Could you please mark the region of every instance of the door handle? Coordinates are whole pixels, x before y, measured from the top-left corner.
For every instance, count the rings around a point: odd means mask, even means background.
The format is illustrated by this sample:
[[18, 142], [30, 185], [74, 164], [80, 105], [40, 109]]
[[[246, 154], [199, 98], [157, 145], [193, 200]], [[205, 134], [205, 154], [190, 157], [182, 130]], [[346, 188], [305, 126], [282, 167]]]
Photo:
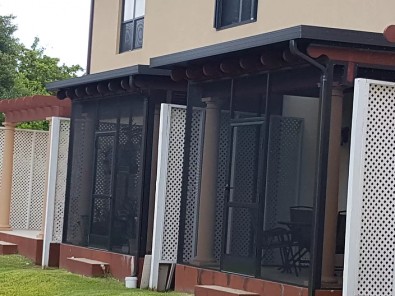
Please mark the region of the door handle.
[[225, 187], [225, 191], [229, 191], [230, 189], [234, 189], [234, 187], [227, 185]]

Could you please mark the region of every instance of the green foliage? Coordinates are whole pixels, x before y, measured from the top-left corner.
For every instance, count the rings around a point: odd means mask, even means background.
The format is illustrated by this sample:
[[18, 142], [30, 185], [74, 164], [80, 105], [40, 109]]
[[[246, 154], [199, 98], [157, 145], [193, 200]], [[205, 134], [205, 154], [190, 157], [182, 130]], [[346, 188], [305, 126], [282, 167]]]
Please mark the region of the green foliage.
[[8, 97], [12, 95], [12, 91], [15, 86], [17, 63], [17, 58], [20, 47], [17, 39], [13, 37], [13, 35], [17, 28], [12, 22], [15, 17], [9, 16], [0, 17], [0, 98]]
[[[73, 274], [60, 269], [42, 269], [34, 264], [30, 261], [18, 255], [10, 255], [6, 256], [0, 256], [0, 295], [5, 296], [17, 295], [22, 296], [69, 295], [93, 295], [97, 296], [102, 295], [120, 295], [143, 296], [162, 296], [166, 294], [153, 292], [146, 290], [135, 289], [131, 290], [125, 288], [123, 284], [112, 278], [89, 278]], [[167, 296], [181, 296], [181, 294], [171, 293], [166, 293]]]
[[[44, 48], [39, 45], [39, 38], [36, 37], [30, 49], [26, 47], [13, 35], [18, 28], [14, 23], [14, 16], [0, 16], [0, 99], [13, 98], [40, 94], [45, 95], [49, 94], [45, 87], [45, 83], [76, 77], [79, 72], [83, 70], [79, 65], [68, 66], [60, 63], [59, 59], [47, 56]], [[43, 122], [35, 123], [21, 124], [20, 127], [24, 128], [35, 129], [48, 126]]]
[[18, 66], [17, 70], [18, 74], [18, 86], [31, 94], [49, 94], [45, 88], [45, 84], [52, 81], [63, 80], [69, 78], [76, 77], [76, 74], [83, 69], [78, 65], [66, 66], [65, 64], [59, 65], [59, 59], [50, 57], [44, 54], [45, 49], [39, 46], [39, 39], [36, 37], [30, 49], [24, 47], [20, 50], [18, 58]]
[[49, 122], [46, 120], [42, 120], [40, 121], [24, 122], [19, 124], [17, 127], [18, 128], [25, 129], [40, 130], [44, 130], [48, 131], [49, 129]]

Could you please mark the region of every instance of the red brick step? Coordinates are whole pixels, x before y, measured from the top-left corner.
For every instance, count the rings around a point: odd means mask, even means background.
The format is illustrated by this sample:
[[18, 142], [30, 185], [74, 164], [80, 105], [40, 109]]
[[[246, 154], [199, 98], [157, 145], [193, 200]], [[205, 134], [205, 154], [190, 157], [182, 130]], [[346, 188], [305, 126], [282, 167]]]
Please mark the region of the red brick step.
[[17, 254], [18, 252], [18, 245], [16, 244], [11, 243], [3, 241], [0, 241], [0, 255], [6, 255]]
[[194, 292], [195, 296], [259, 296], [259, 294], [251, 292], [235, 289], [226, 287], [211, 285], [197, 285], [199, 286], [195, 286], [195, 288]]
[[65, 266], [67, 271], [74, 273], [91, 277], [102, 277], [109, 273], [109, 264], [105, 262], [98, 261], [85, 258], [81, 258], [69, 257], [71, 258], [67, 258], [67, 265]]

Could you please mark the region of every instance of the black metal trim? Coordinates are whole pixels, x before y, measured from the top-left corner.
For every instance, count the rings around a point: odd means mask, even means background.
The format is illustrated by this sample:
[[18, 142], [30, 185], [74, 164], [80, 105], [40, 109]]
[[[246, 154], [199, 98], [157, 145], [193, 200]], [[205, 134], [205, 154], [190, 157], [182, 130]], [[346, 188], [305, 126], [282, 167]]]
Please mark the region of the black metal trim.
[[[229, 141], [230, 147], [228, 151], [227, 171], [226, 180], [224, 205], [223, 216], [222, 236], [221, 243], [221, 251], [220, 268], [221, 272], [226, 271], [225, 262], [239, 257], [227, 254], [226, 247], [226, 239], [228, 234], [227, 227], [229, 220], [229, 208], [238, 208], [249, 209], [254, 214], [258, 221], [258, 226], [263, 212], [259, 212], [261, 205], [264, 201], [261, 195], [263, 191], [261, 189], [267, 177], [261, 178], [262, 161], [265, 157], [266, 150], [262, 143], [266, 140], [264, 135], [266, 128], [262, 128], [255, 134], [255, 139], [260, 141], [257, 148], [257, 157], [256, 161], [258, 164], [257, 170], [254, 176], [255, 191], [253, 195], [257, 197], [254, 201], [248, 202], [234, 202], [230, 201], [230, 189], [231, 189], [229, 180], [231, 175], [231, 156], [233, 152], [233, 141], [234, 137], [233, 128], [239, 126], [247, 125], [252, 126], [256, 125], [261, 126], [267, 121], [268, 93], [270, 73], [263, 74], [263, 75], [259, 74], [255, 77], [262, 77], [266, 83], [266, 96], [261, 100], [259, 114], [265, 113], [265, 115], [260, 117], [257, 115], [253, 117], [245, 118], [234, 118], [235, 107], [233, 103], [235, 94], [234, 85], [235, 78], [231, 80], [230, 107], [230, 112], [231, 116], [230, 120], [229, 137]], [[246, 260], [250, 260], [254, 262], [253, 268], [248, 276], [260, 277], [260, 268], [258, 271], [258, 265], [260, 265], [260, 256], [258, 261], [258, 256], [259, 240], [261, 236], [261, 231], [259, 226], [252, 231], [256, 240], [254, 244], [252, 242], [253, 252]], [[228, 270], [227, 272], [233, 272]]]
[[[140, 178], [140, 195], [138, 231], [139, 231], [138, 236], [137, 257], [145, 256], [146, 252], [147, 224], [148, 216], [149, 199], [151, 170], [152, 150], [152, 124], [150, 108], [150, 101], [148, 97], [145, 97], [143, 103], [144, 107], [144, 129], [142, 138], [141, 153], [143, 157], [142, 162], [142, 170]], [[135, 269], [138, 270], [138, 265]]]
[[314, 213], [314, 217], [312, 233], [313, 235], [311, 250], [309, 288], [309, 295], [314, 296], [316, 289], [321, 287], [321, 282], [322, 264], [325, 224], [326, 191], [329, 142], [331, 103], [331, 92], [333, 80], [334, 65], [330, 60], [324, 66], [300, 51], [295, 40], [291, 40], [289, 44], [291, 53], [303, 59], [321, 71], [321, 84], [319, 102], [319, 123], [318, 136], [316, 177], [314, 181], [314, 197], [313, 201]]
[[218, 28], [217, 29], [220, 27], [219, 25], [221, 22], [219, 11], [223, 10], [222, 9], [222, 0], [216, 0], [215, 3], [215, 7], [214, 24], [214, 28]]
[[144, 166], [144, 172], [142, 186], [142, 202], [140, 220], [140, 225], [139, 234], [140, 240], [138, 248], [138, 256], [140, 257], [147, 253], [148, 220], [151, 186], [151, 182], [152, 150], [154, 122], [155, 103], [153, 98], [151, 94], [147, 100], [145, 108], [145, 139], [144, 143], [145, 147], [143, 151], [145, 157]]
[[90, 186], [89, 191], [90, 193], [88, 197], [89, 197], [89, 211], [90, 209], [89, 215], [88, 232], [86, 242], [87, 242], [87, 246], [89, 249], [90, 245], [90, 236], [92, 228], [92, 219], [94, 200], [93, 195], [95, 183], [96, 169], [97, 164], [95, 160], [96, 160], [96, 131], [98, 130], [99, 112], [99, 108], [100, 102], [96, 102], [94, 106], [94, 115], [93, 143], [93, 149], [94, 149], [91, 156], [91, 161], [90, 165], [91, 171]]
[[[141, 156], [142, 154], [141, 171], [139, 178], [140, 178], [140, 189], [139, 212], [138, 227], [137, 242], [136, 257], [139, 258], [140, 256], [142, 236], [141, 232], [143, 223], [142, 219], [144, 207], [145, 191], [145, 185], [144, 187], [145, 178], [146, 160], [152, 155], [147, 155], [145, 150], [146, 146], [148, 127], [147, 120], [148, 122], [148, 99], [146, 96], [143, 100], [144, 120], [144, 129], [142, 135]], [[135, 276], [138, 274], [138, 260], [133, 261], [135, 264], [134, 269], [136, 274], [132, 275]], [[147, 242], [144, 242], [144, 246], [145, 244]]]
[[190, 148], [191, 130], [193, 111], [192, 103], [190, 102], [191, 98], [191, 92], [190, 90], [193, 83], [190, 82], [188, 85], [187, 98], [187, 103], [185, 123], [184, 147], [183, 168], [182, 176], [181, 197], [180, 205], [179, 224], [178, 248], [177, 251], [177, 263], [183, 263], [183, 258], [185, 231], [185, 219], [187, 204], [188, 186], [189, 168]]
[[324, 231], [326, 198], [327, 178], [328, 155], [329, 143], [330, 122], [331, 110], [331, 89], [333, 78], [333, 64], [328, 63], [326, 70], [322, 75], [321, 82], [321, 88], [319, 116], [319, 144], [317, 147], [317, 164], [318, 162], [315, 184], [314, 212], [313, 231], [313, 237], [311, 259], [311, 263], [309, 287], [309, 295], [314, 296], [316, 289], [321, 288], [321, 280], [324, 236]]
[[[122, 21], [120, 27], [121, 25], [120, 34], [121, 34], [120, 38], [119, 53], [120, 54], [127, 52], [136, 50], [141, 49], [143, 45], [142, 45], [138, 47], [136, 45], [136, 23], [141, 20], [145, 20], [145, 16], [141, 16], [141, 17], [134, 18], [126, 21]], [[125, 36], [123, 35], [125, 34], [124, 27], [126, 25], [131, 23], [133, 23], [133, 32], [131, 44], [131, 48], [129, 49], [125, 49], [124, 51], [123, 46], [124, 42], [123, 41]]]
[[[72, 112], [70, 120], [69, 134], [68, 157], [67, 163], [66, 186], [65, 195], [64, 214], [62, 231], [62, 243], [65, 243], [67, 240], [67, 232], [69, 207], [70, 191], [71, 180], [73, 152], [74, 136], [74, 132], [75, 112]], [[77, 103], [72, 102], [72, 105]]]
[[[227, 202], [227, 204], [226, 204], [228, 207], [237, 208], [256, 209], [258, 202], [258, 201], [253, 201], [248, 203], [246, 202]], [[231, 189], [230, 186], [229, 189]], [[251, 125], [253, 125], [252, 123]]]
[[348, 46], [353, 45], [359, 45], [371, 48], [373, 47], [394, 49], [395, 44], [385, 40], [383, 34], [379, 33], [351, 30], [312, 26], [302, 25], [298, 26], [292, 27], [239, 39], [212, 45], [152, 58], [150, 60], [150, 67], [157, 68], [163, 68], [170, 69], [178, 67], [183, 67], [190, 63], [193, 63], [206, 58], [211, 58], [216, 56], [227, 55], [239, 51], [251, 49], [267, 45], [289, 41], [295, 39], [300, 39], [313, 40], [327, 42], [343, 43]]
[[[117, 113], [116, 126], [116, 130], [112, 132], [116, 135], [115, 136], [114, 147], [112, 155], [113, 159], [112, 160], [112, 169], [113, 173], [111, 179], [111, 186], [110, 209], [110, 220], [109, 231], [108, 235], [109, 239], [107, 247], [108, 247], [108, 250], [112, 250], [113, 234], [114, 218], [116, 214], [114, 212], [114, 197], [116, 200], [116, 189], [117, 183], [118, 165], [119, 145], [120, 125], [121, 111], [119, 107], [120, 102], [118, 99], [116, 102]], [[96, 132], [96, 136], [101, 136], [101, 132]], [[94, 174], [96, 174], [97, 170], [96, 168]], [[96, 163], [96, 158], [95, 161]]]
[[231, 119], [230, 122], [230, 126], [234, 126], [253, 125], [260, 125], [265, 122], [265, 117], [251, 117], [247, 118], [241, 118]]
[[215, 14], [214, 27], [218, 31], [247, 24], [252, 23], [257, 21], [257, 6], [258, 0], [250, 0], [251, 2], [251, 13], [250, 18], [249, 20], [241, 21], [227, 25], [223, 26], [221, 24], [222, 21], [221, 16], [222, 8], [223, 4], [223, 0], [216, 0], [215, 10]]
[[217, 31], [221, 31], [223, 30], [232, 28], [237, 27], [239, 26], [248, 24], [253, 23], [257, 21], [258, 20], [254, 19], [252, 20], [248, 20], [236, 23], [231, 24], [229, 25], [216, 28]]
[[[118, 51], [120, 54], [125, 52], [132, 51], [136, 49], [140, 49], [143, 47], [135, 47], [136, 27], [135, 25], [137, 21], [145, 18], [145, 14], [139, 17], [135, 17], [136, 11], [136, 4], [137, 0], [132, 0], [133, 2], [133, 18], [125, 20], [124, 21], [125, 9], [125, 0], [122, 0], [122, 16], [120, 26], [121, 27], [120, 32], [121, 37], [120, 35], [119, 49]], [[129, 23], [133, 23], [133, 33], [132, 40], [131, 49], [126, 50], [122, 50], [123, 38], [123, 26]]]
[[95, 83], [106, 80], [123, 77], [137, 75], [165, 76], [169, 76], [170, 74], [169, 70], [157, 69], [152, 69], [146, 65], [137, 65], [128, 67], [97, 73], [91, 74], [76, 78], [53, 82], [46, 84], [47, 90], [52, 91], [56, 91], [62, 89], [78, 86], [91, 83]]
[[262, 252], [262, 236], [263, 226], [265, 207], [266, 196], [267, 180], [267, 175], [269, 163], [269, 156], [268, 158], [269, 148], [270, 118], [272, 110], [271, 106], [273, 102], [271, 96], [271, 73], [269, 72], [266, 76], [266, 93], [264, 103], [265, 103], [264, 112], [265, 123], [263, 133], [263, 138], [261, 138], [262, 152], [261, 159], [257, 161], [259, 161], [261, 172], [258, 171], [258, 175], [260, 179], [258, 183], [260, 187], [261, 192], [259, 192], [259, 203], [258, 203], [260, 214], [258, 214], [258, 224], [259, 232], [257, 236], [256, 247], [256, 256], [255, 269], [256, 277], [262, 278], [261, 272]]

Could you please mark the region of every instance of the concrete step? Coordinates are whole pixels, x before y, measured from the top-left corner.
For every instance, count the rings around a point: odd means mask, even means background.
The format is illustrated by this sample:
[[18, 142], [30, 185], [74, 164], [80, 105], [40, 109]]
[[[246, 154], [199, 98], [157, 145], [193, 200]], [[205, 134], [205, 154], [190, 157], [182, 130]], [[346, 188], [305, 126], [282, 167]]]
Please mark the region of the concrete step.
[[4, 255], [17, 254], [18, 252], [18, 245], [16, 244], [3, 241], [0, 241], [0, 255]]
[[194, 292], [195, 296], [259, 296], [259, 294], [251, 292], [235, 289], [226, 287], [211, 285], [196, 285], [195, 288]]
[[81, 258], [69, 257], [71, 258], [67, 258], [67, 264], [66, 269], [70, 272], [91, 277], [102, 277], [109, 273], [109, 264], [105, 262], [89, 259], [85, 258]]

